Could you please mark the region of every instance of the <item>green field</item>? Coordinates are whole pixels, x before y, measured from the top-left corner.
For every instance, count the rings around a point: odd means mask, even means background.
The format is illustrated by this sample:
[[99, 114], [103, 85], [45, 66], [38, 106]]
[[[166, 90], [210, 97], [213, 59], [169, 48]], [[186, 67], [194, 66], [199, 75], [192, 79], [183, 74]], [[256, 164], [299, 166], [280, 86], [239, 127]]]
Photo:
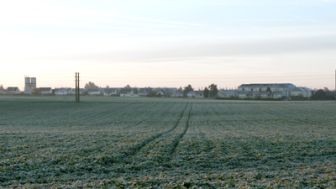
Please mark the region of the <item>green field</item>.
[[0, 97], [0, 187], [10, 188], [17, 186], [30, 188], [59, 187], [75, 188], [79, 187], [134, 188], [160, 187], [165, 188], [307, 188], [336, 188], [336, 102], [286, 102], [238, 101], [132, 98], [83, 98], [82, 104], [74, 104], [70, 98], [56, 97]]

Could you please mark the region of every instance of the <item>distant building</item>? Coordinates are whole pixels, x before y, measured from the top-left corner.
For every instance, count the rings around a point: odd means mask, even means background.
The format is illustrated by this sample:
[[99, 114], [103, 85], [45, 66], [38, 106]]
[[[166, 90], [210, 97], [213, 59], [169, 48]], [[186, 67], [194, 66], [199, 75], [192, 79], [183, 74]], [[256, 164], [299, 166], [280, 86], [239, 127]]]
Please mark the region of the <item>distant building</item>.
[[264, 83], [266, 84], [243, 84], [239, 86], [237, 90], [220, 90], [218, 96], [220, 98], [228, 98], [251, 99], [291, 99], [292, 97], [296, 97], [309, 98], [313, 95], [310, 89], [302, 87], [297, 87], [294, 85], [290, 83], [268, 83], [270, 84]]
[[297, 97], [310, 98], [312, 95], [312, 90], [309, 89], [305, 87], [299, 87], [295, 88], [295, 89], [291, 91], [291, 96], [293, 97]]
[[54, 94], [57, 96], [65, 96], [74, 94], [73, 89], [71, 88], [58, 88], [54, 89]]
[[191, 91], [187, 93], [187, 97], [190, 98], [203, 98], [203, 92], [201, 91]]
[[151, 89], [149, 88], [139, 88], [138, 91], [138, 95], [142, 97], [146, 97], [149, 96], [149, 95], [151, 91]]
[[17, 95], [21, 94], [21, 92], [18, 87], [8, 87], [6, 90], [6, 94], [13, 95]]
[[33, 94], [33, 93], [36, 88], [36, 78], [34, 77], [25, 77], [25, 79], [24, 94], [30, 95]]
[[272, 84], [243, 84], [238, 87], [239, 95], [237, 96], [242, 96], [239, 94], [243, 94], [244, 98], [270, 98], [277, 99], [284, 98], [288, 98], [290, 97], [290, 93], [294, 88], [295, 90], [296, 86], [292, 84], [288, 83], [278, 83], [280, 84], [274, 83], [270, 83]]
[[160, 97], [165, 96], [165, 92], [162, 90], [158, 90], [157, 92], [156, 90], [155, 96], [156, 96]]
[[40, 95], [52, 95], [53, 93], [53, 92], [52, 88], [48, 87], [43, 87], [39, 88], [36, 88], [34, 91], [35, 94]]
[[181, 98], [183, 97], [183, 92], [177, 90], [176, 92], [171, 95], [172, 97]]
[[159, 88], [153, 88], [151, 92], [150, 96], [159, 96], [164, 97], [162, 96], [167, 97], [174, 97], [175, 93], [176, 95], [177, 89], [177, 88], [161, 87]]
[[103, 95], [103, 92], [98, 88], [96, 89], [87, 89], [87, 94], [90, 96], [99, 96]]
[[218, 93], [218, 97], [221, 98], [233, 98], [238, 97], [238, 91], [236, 90], [220, 90]]
[[106, 96], [119, 96], [119, 89], [115, 88], [103, 88], [102, 91], [103, 91], [103, 95]]
[[135, 91], [132, 90], [130, 91], [125, 93], [124, 91], [124, 93], [120, 93], [120, 97], [139, 97], [139, 95], [133, 92]]
[[3, 88], [4, 87], [0, 85], [0, 95], [5, 94], [6, 94], [6, 90]]

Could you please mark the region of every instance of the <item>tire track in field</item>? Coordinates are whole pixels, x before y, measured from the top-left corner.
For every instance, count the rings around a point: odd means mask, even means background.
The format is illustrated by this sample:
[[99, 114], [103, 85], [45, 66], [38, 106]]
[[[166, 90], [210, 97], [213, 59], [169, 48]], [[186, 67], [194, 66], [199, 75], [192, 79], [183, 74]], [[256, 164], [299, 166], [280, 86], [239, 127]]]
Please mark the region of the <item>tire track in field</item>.
[[[176, 154], [180, 157], [177, 159], [184, 159], [182, 160], [190, 163], [187, 167], [194, 167], [195, 170], [201, 169], [208, 169], [211, 164], [210, 162], [214, 161], [216, 156], [215, 150], [216, 146], [209, 136], [209, 130], [208, 126], [203, 125], [204, 119], [204, 114], [206, 115], [210, 114], [210, 110], [208, 106], [204, 108], [205, 107], [196, 106], [196, 111], [194, 106], [193, 108], [195, 113], [203, 114], [202, 116], [198, 116], [193, 120], [193, 124], [189, 126], [190, 135], [191, 133], [192, 138], [187, 140], [187, 143], [182, 145], [179, 151], [182, 154]], [[174, 163], [178, 163], [173, 160]]]
[[125, 152], [119, 157], [116, 159], [125, 159], [126, 157], [126, 162], [131, 156], [135, 156], [139, 151], [152, 142], [157, 139], [163, 136], [168, 134], [173, 131], [177, 128], [181, 120], [184, 116], [186, 110], [188, 106], [188, 104], [187, 103], [183, 110], [180, 114], [179, 117], [175, 123], [173, 127], [168, 130], [165, 131], [152, 136], [139, 143], [132, 147], [126, 152]]
[[[151, 118], [155, 117], [153, 118], [164, 116], [164, 113], [165, 115], [166, 111], [169, 111], [173, 109], [173, 106], [169, 105], [167, 109], [164, 111], [161, 110], [161, 107], [159, 107], [161, 111], [159, 111], [157, 106], [154, 109], [153, 113], [149, 112], [150, 113], [143, 111], [142, 116], [143, 118], [139, 120], [139, 119], [134, 123], [136, 124], [131, 125], [127, 125], [128, 128], [133, 128], [130, 130], [132, 130], [138, 126], [146, 123], [147, 122], [151, 122], [154, 120]], [[133, 131], [130, 135], [126, 136], [129, 137], [137, 137], [137, 135], [138, 133]], [[149, 125], [142, 128], [148, 127], [152, 127], [153, 126]], [[159, 105], [156, 103], [155, 103], [155, 105]], [[124, 126], [121, 127], [124, 128]], [[134, 145], [129, 145], [132, 146]], [[139, 117], [141, 117], [140, 115]], [[157, 114], [154, 114], [155, 113]]]
[[201, 129], [200, 126], [196, 126], [198, 127], [197, 129], [199, 133], [198, 144], [198, 148], [199, 148], [197, 153], [198, 153], [196, 157], [197, 157], [197, 166], [195, 167], [202, 167], [203, 169], [207, 169], [213, 167], [214, 164], [212, 163], [216, 162], [216, 159], [218, 155], [216, 152], [216, 144], [208, 137], [206, 132], [202, 131], [202, 127]]
[[167, 163], [171, 161], [173, 157], [176, 152], [176, 149], [183, 138], [187, 132], [189, 128], [190, 124], [190, 120], [192, 109], [192, 103], [190, 106], [185, 124], [185, 126], [181, 134], [180, 134], [176, 137], [174, 139], [171, 144], [168, 145], [168, 149], [166, 150], [165, 151], [161, 156], [157, 157], [157, 161], [159, 162], [163, 162]]

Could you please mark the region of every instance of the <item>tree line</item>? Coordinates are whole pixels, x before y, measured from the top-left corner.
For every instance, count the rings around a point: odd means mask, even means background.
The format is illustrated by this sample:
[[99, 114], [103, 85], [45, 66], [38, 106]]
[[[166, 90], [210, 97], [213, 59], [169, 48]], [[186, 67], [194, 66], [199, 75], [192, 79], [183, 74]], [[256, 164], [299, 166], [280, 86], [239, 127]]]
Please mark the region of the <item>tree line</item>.
[[[218, 88], [216, 84], [213, 84], [209, 85], [210, 86], [204, 88], [203, 90], [199, 90], [199, 92], [202, 92], [203, 97], [206, 98], [216, 98], [218, 93]], [[188, 93], [192, 92], [194, 91], [193, 87], [190, 84], [186, 86], [182, 89], [182, 87], [181, 86], [178, 90], [183, 93], [183, 96], [186, 97], [187, 97]]]
[[[329, 90], [328, 88], [325, 88], [321, 89], [317, 89], [312, 91], [312, 95], [310, 99], [311, 100], [336, 100], [336, 91]], [[206, 87], [202, 90], [198, 90], [198, 92], [202, 93], [203, 97], [206, 98], [216, 98], [218, 94], [218, 86], [215, 84], [210, 84], [210, 85]], [[183, 97], [187, 97], [189, 93], [195, 91], [191, 84], [186, 85], [188, 86], [178, 88], [178, 91], [183, 94]], [[96, 89], [100, 88], [96, 84], [92, 82], [87, 82], [89, 83], [86, 83], [84, 88], [87, 89]], [[122, 92], [127, 92], [133, 89], [128, 85], [122, 89]], [[5, 89], [2, 84], [1, 86], [0, 84], [0, 91]], [[155, 95], [154, 91], [152, 95], [154, 95], [155, 97]]]
[[[199, 92], [205, 98], [216, 98], [219, 90], [216, 84], [210, 84], [210, 85], [206, 87], [202, 90], [201, 89], [196, 92]], [[191, 84], [186, 85], [188, 86], [178, 88], [177, 91], [181, 93], [183, 96], [184, 97], [188, 97], [188, 94], [192, 93], [190, 92], [195, 92], [195, 91]], [[86, 83], [84, 88], [87, 89], [96, 89], [100, 88], [93, 82], [89, 82], [87, 83]], [[123, 89], [122, 87], [120, 92], [127, 92], [134, 91], [134, 90], [130, 85], [126, 85]], [[157, 95], [153, 92], [154, 93], [150, 93], [149, 96], [155, 96]], [[148, 89], [150, 89], [149, 87]]]
[[336, 96], [335, 91], [332, 91], [327, 88], [322, 89], [314, 90], [312, 94], [311, 100], [335, 100]]

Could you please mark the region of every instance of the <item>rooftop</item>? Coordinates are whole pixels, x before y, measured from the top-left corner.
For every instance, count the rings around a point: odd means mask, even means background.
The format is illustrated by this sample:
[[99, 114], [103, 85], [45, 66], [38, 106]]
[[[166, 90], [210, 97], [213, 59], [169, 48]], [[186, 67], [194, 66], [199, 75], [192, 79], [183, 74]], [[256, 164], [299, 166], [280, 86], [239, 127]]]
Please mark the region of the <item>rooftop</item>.
[[274, 87], [289, 88], [295, 88], [296, 86], [290, 83], [256, 83], [252, 84], [243, 84], [238, 87]]

